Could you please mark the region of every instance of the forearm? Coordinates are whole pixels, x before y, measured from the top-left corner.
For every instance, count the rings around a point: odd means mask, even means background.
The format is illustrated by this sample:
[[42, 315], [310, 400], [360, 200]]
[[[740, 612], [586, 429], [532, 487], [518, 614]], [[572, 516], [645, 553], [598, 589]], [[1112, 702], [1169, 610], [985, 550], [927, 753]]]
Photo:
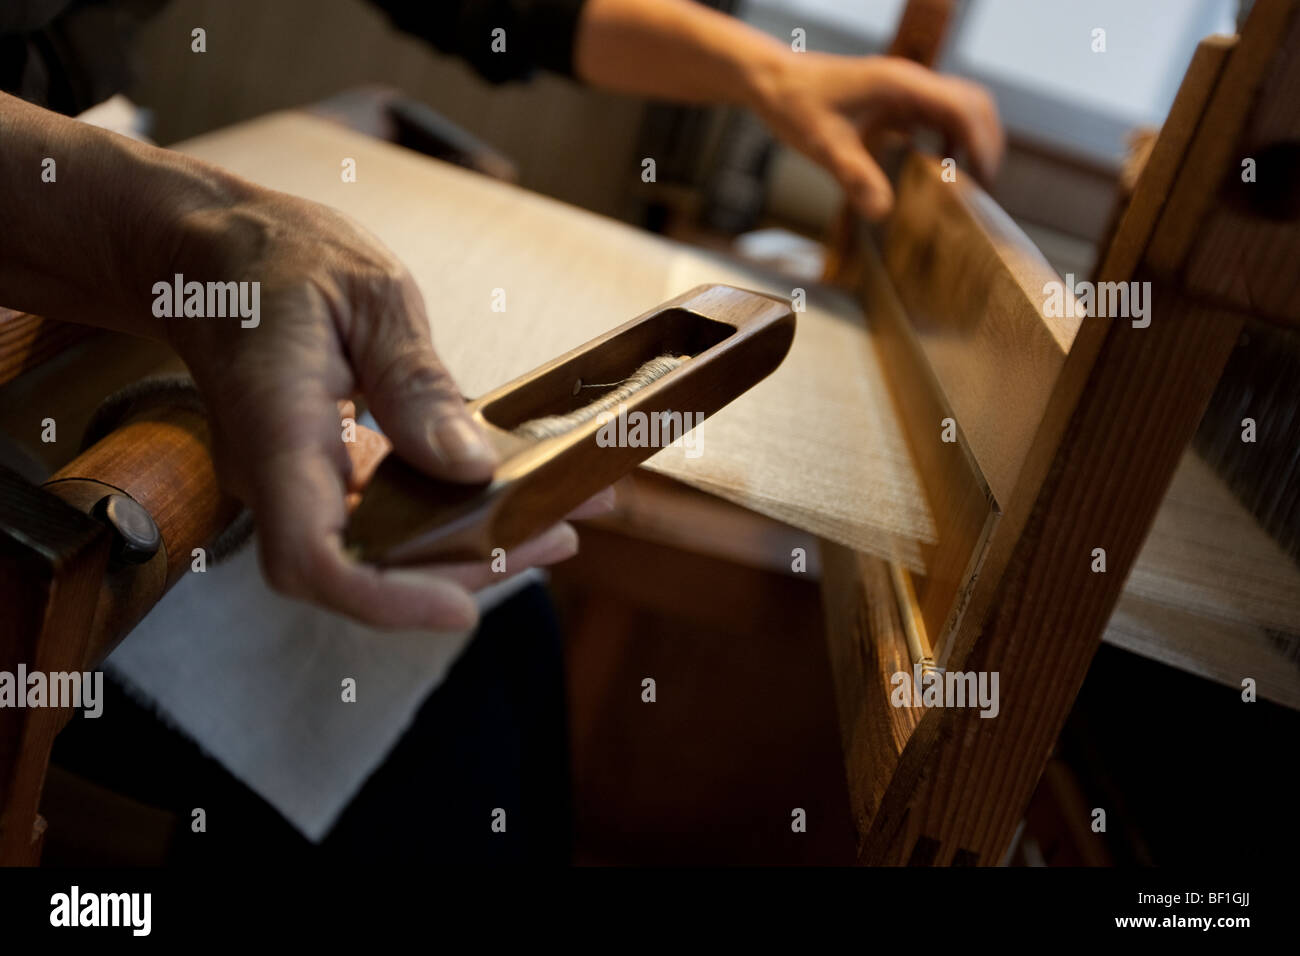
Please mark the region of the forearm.
[[736, 19], [687, 0], [587, 0], [579, 24], [574, 60], [576, 74], [587, 83], [607, 90], [681, 102], [728, 103], [756, 107], [793, 53], [774, 39]]
[[166, 339], [164, 323], [152, 314], [153, 283], [167, 279], [184, 233], [183, 222], [194, 211], [230, 206], [251, 188], [215, 167], [72, 120], [0, 93], [0, 305], [50, 317]]

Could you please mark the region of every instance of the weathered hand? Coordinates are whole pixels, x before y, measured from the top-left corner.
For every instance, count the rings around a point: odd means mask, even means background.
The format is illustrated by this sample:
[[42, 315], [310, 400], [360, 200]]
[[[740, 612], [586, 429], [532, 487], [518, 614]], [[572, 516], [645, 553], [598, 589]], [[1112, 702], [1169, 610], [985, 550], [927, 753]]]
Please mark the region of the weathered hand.
[[[356, 563], [344, 553], [340, 540], [347, 514], [345, 495], [367, 479], [387, 446], [376, 433], [360, 430], [357, 443], [343, 442], [339, 403], [361, 393], [396, 451], [419, 469], [451, 480], [476, 481], [490, 477], [496, 460], [466, 411], [460, 393], [433, 349], [422, 298], [411, 276], [381, 243], [339, 213], [308, 201], [248, 186], [228, 204], [191, 211], [180, 224], [171, 271], [190, 281], [259, 282], [260, 313], [256, 325], [236, 318], [172, 318], [167, 321], [168, 338], [190, 367], [211, 413], [219, 474], [225, 487], [250, 506], [257, 523], [263, 569], [273, 588], [380, 626], [462, 629], [473, 625], [477, 609], [469, 590], [502, 578], [484, 565], [382, 570]], [[560, 524], [506, 556], [510, 573], [571, 557], [578, 544], [572, 526]]]
[[1004, 137], [993, 98], [979, 85], [959, 78], [938, 74], [907, 60], [891, 57], [851, 57], [803, 52], [772, 58], [753, 84], [755, 92], [752, 105], [779, 138], [804, 153], [835, 176], [858, 212], [872, 220], [885, 216], [892, 206], [893, 194], [889, 181], [863, 144], [880, 132], [928, 125], [943, 133], [953, 147], [966, 150], [976, 175], [987, 181], [995, 174], [1004, 150]]

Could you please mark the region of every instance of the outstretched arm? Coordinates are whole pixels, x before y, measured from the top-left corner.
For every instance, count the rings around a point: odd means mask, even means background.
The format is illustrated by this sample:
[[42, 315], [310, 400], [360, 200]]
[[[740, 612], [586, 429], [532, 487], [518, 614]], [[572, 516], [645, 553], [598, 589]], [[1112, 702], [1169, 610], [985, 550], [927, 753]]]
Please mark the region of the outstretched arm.
[[870, 219], [885, 215], [893, 202], [890, 183], [863, 145], [864, 136], [880, 128], [935, 127], [968, 154], [976, 174], [989, 179], [996, 171], [1003, 149], [1003, 135], [992, 98], [980, 87], [962, 79], [941, 75], [905, 60], [889, 57], [852, 57], [798, 52], [733, 18], [687, 0], [586, 0], [579, 21], [573, 64], [576, 75], [593, 86], [680, 102], [737, 104], [752, 108], [781, 139], [833, 173], [856, 208]]
[[[459, 391], [433, 350], [422, 298], [408, 270], [380, 242], [333, 209], [253, 185], [207, 163], [121, 137], [0, 95], [0, 304], [58, 319], [93, 324], [168, 341], [189, 365], [212, 418], [217, 467], [224, 485], [254, 510], [265, 576], [279, 590], [382, 626], [457, 629], [471, 627], [477, 612], [470, 592], [494, 579], [486, 565], [386, 571], [358, 564], [342, 552], [346, 498], [383, 450], [378, 438], [345, 446], [340, 429], [340, 403], [361, 393], [398, 453], [417, 467], [450, 480], [478, 481], [492, 475], [494, 457], [466, 412]], [[260, 283], [260, 321], [247, 328], [239, 316], [171, 319], [153, 314], [153, 285], [181, 273], [186, 280]], [[562, 523], [512, 554], [511, 571], [566, 558], [577, 549], [574, 530]], [[55, 161], [53, 182], [41, 179], [47, 158]]]

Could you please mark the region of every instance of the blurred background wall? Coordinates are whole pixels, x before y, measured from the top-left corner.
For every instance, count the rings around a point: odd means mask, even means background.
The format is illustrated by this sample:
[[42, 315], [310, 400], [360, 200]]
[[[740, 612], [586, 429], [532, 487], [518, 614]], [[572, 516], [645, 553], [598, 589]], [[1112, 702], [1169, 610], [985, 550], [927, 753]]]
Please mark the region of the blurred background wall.
[[[677, 108], [594, 92], [570, 81], [540, 74], [532, 83], [493, 87], [426, 44], [393, 30], [382, 13], [359, 0], [173, 0], [141, 33], [136, 49], [137, 77], [131, 97], [155, 112], [155, 139], [166, 144], [271, 110], [311, 103], [348, 88], [376, 83], [398, 87], [512, 158], [527, 188], [676, 237], [725, 247], [737, 234], [770, 225], [822, 239], [840, 203], [836, 184], [795, 150], [773, 144], [757, 120], [735, 110]], [[1087, 274], [1108, 221], [1120, 168], [1134, 129], [1159, 126], [1199, 37], [1232, 30], [1238, 0], [967, 0], [952, 28], [940, 67], [978, 80], [991, 87], [1008, 128], [1011, 148], [993, 194], [1061, 271]], [[864, 54], [884, 50], [893, 34], [904, 0], [708, 0], [788, 42], [795, 27], [805, 31], [808, 50]], [[640, 159], [653, 154], [659, 166], [658, 183], [641, 182]], [[207, 31], [208, 53], [191, 53], [189, 32], [198, 25]], [[1106, 30], [1106, 51], [1095, 52], [1093, 30]]]
[[[141, 31], [136, 44], [136, 81], [129, 95], [140, 105], [155, 111], [154, 138], [163, 145], [276, 109], [307, 104], [360, 84], [381, 83], [399, 87], [513, 158], [524, 186], [609, 215], [624, 215], [626, 179], [638, 169], [632, 152], [645, 106], [639, 101], [594, 92], [572, 82], [544, 75], [530, 83], [491, 87], [457, 61], [392, 28], [381, 10], [357, 0], [173, 0]], [[191, 30], [199, 26], [207, 31], [207, 53], [191, 53]]]

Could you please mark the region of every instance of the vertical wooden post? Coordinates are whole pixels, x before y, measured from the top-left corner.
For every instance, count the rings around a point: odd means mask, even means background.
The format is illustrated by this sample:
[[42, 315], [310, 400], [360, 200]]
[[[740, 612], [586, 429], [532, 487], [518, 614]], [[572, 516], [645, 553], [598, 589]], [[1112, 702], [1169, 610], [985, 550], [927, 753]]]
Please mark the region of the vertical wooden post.
[[[1189, 301], [1174, 291], [1156, 288], [1156, 312], [1149, 328], [1135, 328], [1126, 320], [1089, 319], [1084, 322], [1108, 322], [1100, 352], [996, 590], [993, 605], [966, 658], [954, 669], [999, 673], [999, 715], [987, 719], [975, 708], [934, 708], [922, 716], [920, 739], [935, 739], [932, 749], [908, 747], [863, 841], [859, 859], [866, 864], [999, 864], [1092, 660], [1108, 620], [1185, 447], [1192, 436], [1240, 330], [1243, 317]], [[1092, 571], [1094, 548], [1106, 550], [1106, 573]]]
[[[6, 469], [0, 468], [0, 617], [0, 670], [15, 674], [20, 662], [30, 671], [81, 671], [109, 552], [109, 529]], [[0, 865], [35, 865], [39, 860], [44, 825], [38, 816], [39, 803], [53, 740], [72, 714], [67, 708], [15, 708], [0, 709]], [[16, 687], [16, 693], [26, 695], [26, 687]]]
[[[1074, 699], [1179, 460], [1202, 415], [1249, 312], [1260, 311], [1277, 321], [1294, 321], [1299, 311], [1293, 276], [1267, 267], [1297, 245], [1300, 227], [1294, 216], [1264, 222], [1232, 201], [1239, 158], [1289, 140], [1298, 130], [1292, 95], [1300, 79], [1300, 1], [1258, 0], [1237, 43], [1209, 40], [1199, 50], [1097, 277], [1102, 282], [1151, 281], [1151, 325], [1139, 329], [1126, 319], [1084, 318], [1001, 526], [990, 563], [1003, 573], [978, 585], [951, 669], [999, 673], [999, 716], [990, 719], [971, 708], [932, 709], [921, 718], [859, 843], [863, 863], [999, 864]], [[1096, 548], [1105, 550], [1105, 572], [1093, 571], [1092, 558]], [[1242, 246], [1253, 242], [1269, 255], [1242, 256]]]

